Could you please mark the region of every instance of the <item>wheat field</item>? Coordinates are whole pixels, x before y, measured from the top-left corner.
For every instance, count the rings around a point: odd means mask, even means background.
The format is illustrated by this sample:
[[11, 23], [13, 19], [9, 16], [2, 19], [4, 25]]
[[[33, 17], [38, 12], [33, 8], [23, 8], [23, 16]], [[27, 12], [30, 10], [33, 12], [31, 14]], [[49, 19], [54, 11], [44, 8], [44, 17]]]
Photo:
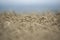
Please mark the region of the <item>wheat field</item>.
[[13, 13], [3, 12], [4, 13], [0, 13], [0, 40], [60, 40], [60, 13], [52, 14], [54, 13], [48, 12], [50, 13], [40, 14], [17, 14]]

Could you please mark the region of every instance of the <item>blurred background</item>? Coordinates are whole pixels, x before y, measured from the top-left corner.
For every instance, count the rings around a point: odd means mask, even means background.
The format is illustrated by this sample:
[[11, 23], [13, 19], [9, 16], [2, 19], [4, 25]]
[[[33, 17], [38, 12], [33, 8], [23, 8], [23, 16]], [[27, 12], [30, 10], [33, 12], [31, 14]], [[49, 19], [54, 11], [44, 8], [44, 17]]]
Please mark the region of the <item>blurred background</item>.
[[12, 10], [20, 12], [25, 12], [23, 11], [27, 12], [36, 11], [40, 11], [53, 10], [53, 11], [60, 10], [60, 0], [0, 0], [0, 11], [8, 11]]

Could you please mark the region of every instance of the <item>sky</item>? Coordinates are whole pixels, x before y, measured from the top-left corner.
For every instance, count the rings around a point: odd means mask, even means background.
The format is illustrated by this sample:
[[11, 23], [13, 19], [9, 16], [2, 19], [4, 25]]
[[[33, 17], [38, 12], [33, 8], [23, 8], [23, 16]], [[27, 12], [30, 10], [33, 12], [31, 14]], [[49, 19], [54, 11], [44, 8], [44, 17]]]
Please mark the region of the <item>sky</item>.
[[[33, 10], [38, 9], [44, 9], [49, 8], [54, 9], [52, 8], [57, 9], [58, 8], [59, 10], [60, 4], [60, 0], [0, 0], [0, 10], [4, 9], [2, 10], [9, 9], [7, 10], [12, 9], [16, 10], [21, 9], [25, 9], [23, 10], [29, 9], [27, 10], [35, 9]], [[23, 5], [23, 6], [22, 7], [22, 5]]]
[[13, 4], [24, 4], [28, 5], [33, 4], [47, 4], [58, 3], [60, 1], [58, 0], [0, 0], [0, 4], [8, 4], [6, 3]]

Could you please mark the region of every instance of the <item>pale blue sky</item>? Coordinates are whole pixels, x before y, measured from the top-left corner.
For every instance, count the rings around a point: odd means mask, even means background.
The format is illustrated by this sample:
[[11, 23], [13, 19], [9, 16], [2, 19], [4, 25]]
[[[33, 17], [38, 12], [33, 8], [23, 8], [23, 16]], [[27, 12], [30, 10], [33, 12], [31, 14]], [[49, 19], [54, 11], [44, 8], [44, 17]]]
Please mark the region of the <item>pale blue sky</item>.
[[28, 4], [26, 5], [33, 4], [53, 4], [51, 3], [55, 4], [53, 3], [59, 3], [59, 0], [0, 0], [0, 3], [3, 4], [8, 4], [6, 3], [11, 4]]
[[24, 10], [42, 10], [43, 8], [43, 10], [47, 9], [51, 9], [55, 10], [56, 9], [60, 9], [60, 0], [0, 0], [0, 10], [11, 10], [9, 9], [16, 10], [21, 10], [19, 9]]

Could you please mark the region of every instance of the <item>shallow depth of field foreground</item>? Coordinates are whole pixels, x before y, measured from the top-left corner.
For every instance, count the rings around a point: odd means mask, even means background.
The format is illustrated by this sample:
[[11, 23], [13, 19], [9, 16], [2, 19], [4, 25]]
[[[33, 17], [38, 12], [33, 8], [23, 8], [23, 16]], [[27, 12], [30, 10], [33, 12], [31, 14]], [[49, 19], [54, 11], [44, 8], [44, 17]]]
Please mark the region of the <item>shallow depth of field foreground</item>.
[[55, 13], [57, 14], [52, 13], [48, 13], [42, 14], [43, 13], [39, 14], [17, 14], [5, 12], [6, 13], [2, 12], [4, 13], [0, 13], [0, 40], [60, 40], [60, 13]]

